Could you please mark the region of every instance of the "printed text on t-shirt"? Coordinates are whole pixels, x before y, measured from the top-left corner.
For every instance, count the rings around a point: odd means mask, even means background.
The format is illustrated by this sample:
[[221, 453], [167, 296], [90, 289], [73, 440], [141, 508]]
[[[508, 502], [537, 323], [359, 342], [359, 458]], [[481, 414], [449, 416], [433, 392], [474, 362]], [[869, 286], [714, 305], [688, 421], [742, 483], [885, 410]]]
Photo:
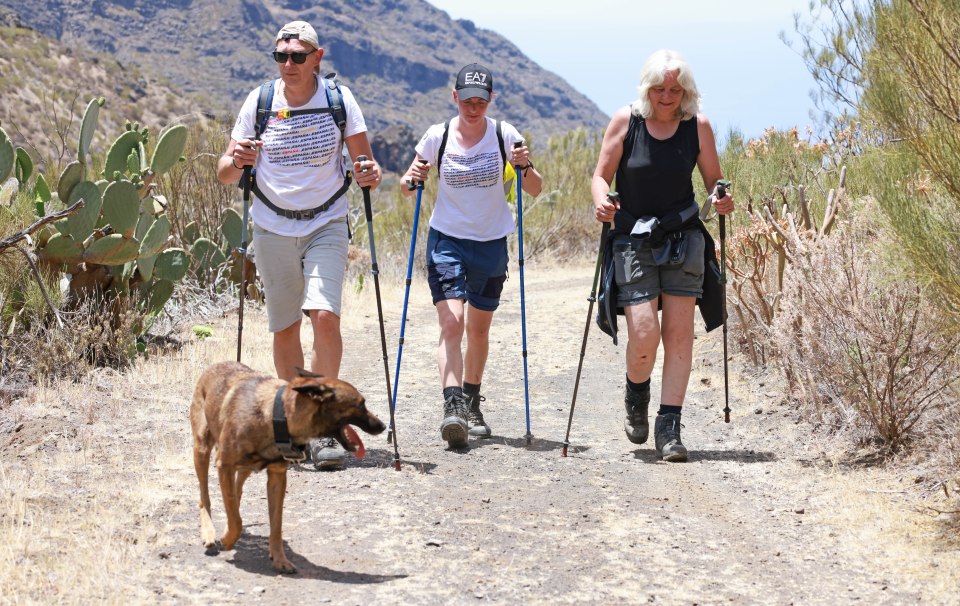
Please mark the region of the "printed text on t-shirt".
[[495, 152], [477, 154], [473, 156], [465, 156], [452, 153], [444, 154], [442, 171], [445, 183], [450, 187], [457, 188], [479, 187], [484, 188], [494, 186], [498, 184], [500, 169], [499, 153]]
[[271, 118], [268, 129], [264, 133], [264, 150], [270, 163], [279, 166], [322, 166], [329, 163], [338, 150], [337, 139], [337, 130], [332, 117], [327, 114], [305, 114], [282, 119]]

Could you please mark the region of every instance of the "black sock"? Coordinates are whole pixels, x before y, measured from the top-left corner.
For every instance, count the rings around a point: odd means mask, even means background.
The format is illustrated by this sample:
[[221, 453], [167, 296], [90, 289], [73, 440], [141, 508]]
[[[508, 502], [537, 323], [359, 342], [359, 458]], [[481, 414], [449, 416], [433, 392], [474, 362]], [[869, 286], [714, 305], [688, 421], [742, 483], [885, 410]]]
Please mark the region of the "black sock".
[[638, 383], [632, 382], [627, 376], [626, 380], [627, 386], [632, 392], [637, 393], [649, 392], [650, 388], [650, 377], [645, 381]]
[[444, 401], [455, 395], [463, 396], [463, 392], [462, 388], [458, 386], [451, 386], [443, 389]]
[[657, 415], [672, 414], [681, 415], [682, 411], [682, 406], [678, 406], [668, 405], [661, 404], [658, 411]]
[[464, 394], [476, 395], [480, 393], [480, 389], [481, 385], [480, 383], [475, 384], [464, 382], [462, 390]]

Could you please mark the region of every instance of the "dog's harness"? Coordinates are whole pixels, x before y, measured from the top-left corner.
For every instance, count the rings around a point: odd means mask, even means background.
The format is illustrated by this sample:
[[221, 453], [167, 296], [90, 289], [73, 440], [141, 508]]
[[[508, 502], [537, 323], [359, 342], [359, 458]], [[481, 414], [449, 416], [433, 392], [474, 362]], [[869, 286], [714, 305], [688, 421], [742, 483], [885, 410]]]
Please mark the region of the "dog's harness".
[[306, 446], [293, 443], [289, 432], [283, 404], [282, 395], [287, 386], [281, 386], [277, 391], [275, 396], [272, 420], [276, 445], [282, 456], [286, 461], [293, 462], [299, 462], [305, 460], [306, 456]]

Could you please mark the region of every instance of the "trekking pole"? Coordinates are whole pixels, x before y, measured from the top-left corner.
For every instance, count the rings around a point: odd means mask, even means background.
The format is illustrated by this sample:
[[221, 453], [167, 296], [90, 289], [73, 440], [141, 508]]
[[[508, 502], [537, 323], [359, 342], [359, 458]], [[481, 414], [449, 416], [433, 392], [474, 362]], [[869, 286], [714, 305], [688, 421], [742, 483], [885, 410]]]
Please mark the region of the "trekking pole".
[[[390, 415], [390, 427], [395, 428], [394, 408], [390, 383], [387, 347], [385, 334], [379, 278], [379, 270], [375, 246], [372, 209], [370, 197], [370, 186], [362, 188], [371, 257], [371, 271], [374, 281], [382, 350], [382, 357], [385, 375], [387, 395]], [[396, 437], [394, 434], [393, 438], [394, 452], [394, 466], [397, 471], [401, 471], [401, 465]], [[364, 155], [359, 155], [356, 160], [362, 165], [368, 158]]]
[[[569, 438], [578, 390], [585, 354], [589, 330], [591, 322], [593, 307], [596, 297], [605, 244], [610, 228], [610, 222], [604, 222], [600, 239], [600, 243], [594, 278], [588, 301], [589, 301], [588, 311], [580, 353], [580, 357], [575, 380], [566, 433], [562, 450], [562, 456], [566, 457], [569, 444]], [[613, 199], [617, 197], [617, 192], [609, 192], [608, 198]]]
[[[409, 254], [404, 298], [402, 311], [396, 368], [394, 378], [394, 385], [392, 394], [391, 417], [395, 411], [405, 331], [405, 326], [412, 275], [413, 262], [416, 246], [419, 216], [424, 185], [423, 181], [418, 181], [415, 186], [411, 184], [411, 189], [417, 189], [415, 209]], [[394, 429], [392, 417], [387, 437], [388, 443], [395, 441], [393, 437]], [[426, 164], [427, 160], [421, 160], [421, 164]]]
[[[728, 368], [727, 320], [726, 301], [726, 281], [725, 242], [726, 233], [725, 226], [725, 215], [719, 213], [719, 234], [721, 246], [721, 260], [720, 258], [721, 272], [720, 283], [722, 287], [723, 348], [724, 382], [725, 399], [724, 418], [726, 423], [730, 423], [730, 418]], [[718, 180], [716, 188], [716, 199], [722, 199], [726, 194], [726, 189], [731, 185], [729, 181], [725, 180]]]
[[245, 166], [242, 173], [243, 202], [242, 233], [240, 245], [238, 249], [239, 258], [241, 265], [241, 278], [240, 283], [238, 321], [237, 351], [236, 358], [237, 362], [241, 361], [243, 322], [246, 288], [246, 253], [248, 233], [247, 227], [252, 177], [252, 166]]
[[[525, 411], [526, 415], [526, 445], [531, 446], [532, 436], [530, 422], [530, 414], [527, 348], [525, 314], [524, 265], [523, 242], [523, 217], [522, 194], [522, 171], [519, 166], [515, 165], [517, 184], [517, 204], [518, 238], [519, 265], [521, 306], [522, 350], [524, 377]], [[521, 147], [524, 141], [517, 141], [513, 144], [514, 149]]]

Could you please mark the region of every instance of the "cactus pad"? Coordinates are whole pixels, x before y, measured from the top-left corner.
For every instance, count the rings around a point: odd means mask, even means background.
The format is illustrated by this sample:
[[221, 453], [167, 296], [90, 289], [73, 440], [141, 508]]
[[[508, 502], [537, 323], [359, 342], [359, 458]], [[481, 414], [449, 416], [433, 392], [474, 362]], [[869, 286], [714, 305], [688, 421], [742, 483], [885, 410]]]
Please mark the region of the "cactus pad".
[[103, 175], [109, 179], [116, 172], [123, 173], [127, 168], [127, 161], [130, 154], [135, 151], [140, 140], [140, 134], [135, 131], [124, 131], [115, 141], [108, 152]]
[[67, 202], [68, 206], [82, 198], [84, 202], [84, 207], [66, 219], [68, 233], [78, 242], [82, 242], [91, 234], [100, 216], [101, 204], [101, 194], [95, 183], [88, 181], [80, 181], [71, 191]]
[[120, 265], [136, 259], [139, 251], [139, 246], [136, 240], [124, 238], [121, 234], [111, 234], [94, 241], [83, 254], [83, 260], [88, 263], [92, 263], [104, 265]]
[[15, 174], [17, 179], [22, 185], [26, 184], [33, 172], [34, 164], [26, 150], [21, 147], [17, 147], [15, 151]]
[[185, 125], [180, 124], [173, 126], [165, 131], [160, 137], [152, 158], [150, 168], [156, 173], [162, 173], [168, 171], [176, 164], [184, 150], [187, 140], [188, 130]]
[[71, 191], [74, 187], [83, 180], [84, 174], [84, 165], [77, 161], [73, 161], [66, 166], [60, 176], [57, 187], [57, 192], [61, 201], [69, 200]]
[[159, 280], [166, 280], [179, 281], [186, 275], [189, 265], [189, 256], [185, 250], [177, 248], [172, 248], [164, 251], [157, 256], [154, 268], [154, 276]]
[[39, 257], [46, 262], [54, 264], [65, 264], [72, 265], [80, 262], [84, 251], [82, 245], [69, 236], [61, 234], [54, 234], [48, 239], [43, 247], [38, 252]]
[[184, 228], [181, 233], [181, 240], [186, 245], [192, 245], [200, 236], [199, 227], [195, 221], [190, 221]]
[[148, 229], [143, 238], [139, 248], [139, 254], [142, 256], [150, 256], [158, 254], [167, 244], [171, 228], [169, 220], [165, 214], [161, 214]]
[[173, 294], [174, 284], [172, 280], [159, 280], [153, 286], [150, 291], [150, 295], [148, 305], [148, 311], [150, 315], [155, 316], [161, 311], [163, 307]]
[[242, 219], [235, 209], [229, 208], [224, 211], [222, 222], [220, 227], [229, 251], [238, 248], [241, 246], [243, 222]]
[[90, 100], [86, 108], [82, 120], [78, 144], [77, 157], [78, 161], [85, 163], [97, 124], [100, 106], [103, 104], [103, 98]]
[[4, 182], [8, 177], [14, 166], [15, 158], [15, 150], [5, 131], [0, 127], [0, 183]]
[[126, 238], [132, 238], [137, 227], [139, 215], [139, 201], [137, 189], [131, 182], [125, 180], [109, 183], [104, 193], [102, 210], [105, 221], [111, 225], [117, 233], [121, 233]]
[[219, 266], [226, 262], [226, 258], [224, 254], [216, 244], [207, 238], [199, 238], [194, 243], [192, 247], [191, 252], [193, 259], [193, 266], [198, 275], [204, 275], [211, 269]]

